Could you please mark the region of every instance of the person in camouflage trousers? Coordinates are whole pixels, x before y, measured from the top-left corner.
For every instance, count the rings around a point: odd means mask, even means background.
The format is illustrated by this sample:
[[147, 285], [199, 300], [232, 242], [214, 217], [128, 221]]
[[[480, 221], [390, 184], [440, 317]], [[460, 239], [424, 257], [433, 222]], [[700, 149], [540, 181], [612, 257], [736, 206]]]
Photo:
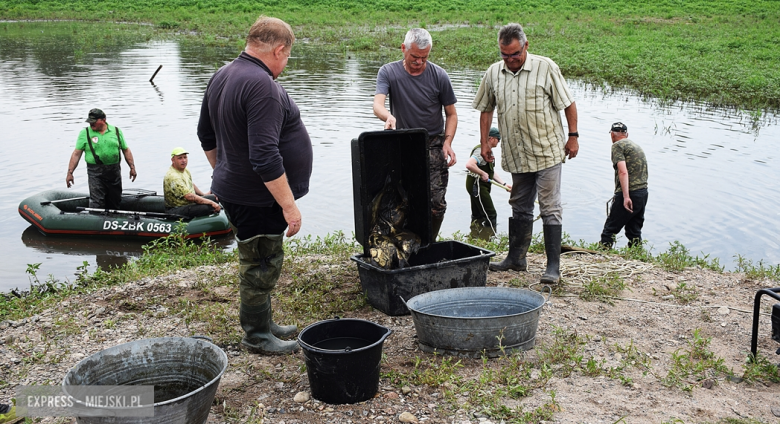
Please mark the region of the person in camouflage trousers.
[[601, 244], [606, 248], [611, 248], [614, 242], [615, 235], [624, 227], [629, 246], [641, 245], [642, 241], [641, 232], [643, 225], [646, 205], [648, 198], [648, 168], [645, 154], [640, 146], [628, 139], [627, 126], [621, 122], [616, 122], [611, 126], [610, 135], [612, 140], [611, 155], [613, 166], [615, 170], [615, 193], [612, 205], [601, 235]]

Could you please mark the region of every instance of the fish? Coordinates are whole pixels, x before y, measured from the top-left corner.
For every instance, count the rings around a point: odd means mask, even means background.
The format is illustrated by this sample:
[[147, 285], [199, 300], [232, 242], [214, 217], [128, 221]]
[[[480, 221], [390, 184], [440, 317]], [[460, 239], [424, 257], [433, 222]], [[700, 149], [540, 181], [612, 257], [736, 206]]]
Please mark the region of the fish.
[[370, 260], [375, 265], [385, 269], [390, 269], [408, 267], [410, 257], [419, 250], [421, 242], [419, 236], [410, 231], [405, 229], [408, 207], [408, 195], [395, 171], [391, 171], [386, 177], [384, 186], [371, 202], [369, 207], [371, 212], [371, 228], [368, 240]]

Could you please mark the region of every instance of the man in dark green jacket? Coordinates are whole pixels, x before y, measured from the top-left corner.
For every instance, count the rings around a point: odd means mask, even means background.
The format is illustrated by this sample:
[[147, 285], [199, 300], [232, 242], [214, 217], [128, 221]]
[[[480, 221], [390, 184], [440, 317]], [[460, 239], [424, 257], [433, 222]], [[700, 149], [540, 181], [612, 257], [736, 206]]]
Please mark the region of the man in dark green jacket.
[[648, 198], [648, 168], [645, 154], [640, 146], [628, 139], [627, 126], [621, 122], [617, 122], [611, 125], [610, 136], [612, 141], [611, 154], [612, 161], [615, 172], [615, 192], [612, 206], [608, 217], [605, 223], [600, 242], [605, 248], [611, 248], [614, 241], [614, 237], [623, 227], [630, 246], [641, 245], [642, 241], [641, 232], [644, 221], [645, 208]]

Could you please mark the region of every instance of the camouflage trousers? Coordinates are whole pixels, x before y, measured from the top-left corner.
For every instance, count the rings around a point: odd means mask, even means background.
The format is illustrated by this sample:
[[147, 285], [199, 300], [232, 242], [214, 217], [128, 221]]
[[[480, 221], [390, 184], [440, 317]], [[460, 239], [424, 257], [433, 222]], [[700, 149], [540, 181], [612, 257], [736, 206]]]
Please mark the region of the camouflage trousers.
[[447, 206], [445, 198], [449, 175], [449, 169], [446, 158], [444, 156], [442, 150], [445, 135], [441, 134], [429, 137], [428, 141], [430, 181], [431, 203], [431, 215], [434, 217], [443, 217]]

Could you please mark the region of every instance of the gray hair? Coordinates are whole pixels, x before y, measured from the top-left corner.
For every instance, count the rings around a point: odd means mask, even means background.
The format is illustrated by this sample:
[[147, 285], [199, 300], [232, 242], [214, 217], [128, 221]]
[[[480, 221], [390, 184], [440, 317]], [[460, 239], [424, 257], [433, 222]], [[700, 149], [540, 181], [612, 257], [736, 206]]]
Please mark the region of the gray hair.
[[518, 40], [522, 46], [527, 42], [527, 38], [525, 34], [521, 25], [517, 23], [509, 23], [501, 28], [498, 33], [498, 42], [502, 45], [508, 45], [512, 43], [513, 40]]
[[290, 25], [280, 19], [261, 15], [251, 27], [246, 39], [247, 46], [251, 46], [258, 50], [267, 52], [281, 44], [290, 49], [296, 39]]
[[427, 47], [432, 46], [432, 38], [429, 32], [422, 28], [413, 28], [406, 33], [405, 39], [403, 45], [408, 49], [412, 48], [412, 44], [416, 44], [418, 48], [422, 49], [426, 49]]

